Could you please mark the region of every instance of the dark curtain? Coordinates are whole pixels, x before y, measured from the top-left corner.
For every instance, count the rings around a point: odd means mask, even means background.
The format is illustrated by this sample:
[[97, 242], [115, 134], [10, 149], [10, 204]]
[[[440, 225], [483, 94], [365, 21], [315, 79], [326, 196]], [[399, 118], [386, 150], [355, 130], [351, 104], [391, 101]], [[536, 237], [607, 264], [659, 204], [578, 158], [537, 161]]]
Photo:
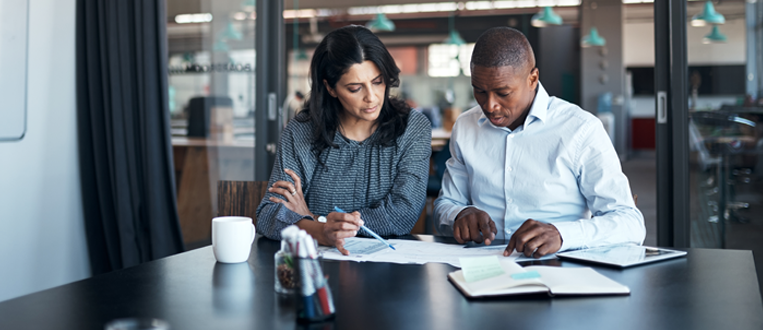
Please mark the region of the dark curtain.
[[85, 225], [92, 272], [97, 274], [135, 265], [183, 251], [183, 247], [176, 203], [168, 105], [167, 48], [165, 0], [77, 0], [76, 33], [78, 138]]

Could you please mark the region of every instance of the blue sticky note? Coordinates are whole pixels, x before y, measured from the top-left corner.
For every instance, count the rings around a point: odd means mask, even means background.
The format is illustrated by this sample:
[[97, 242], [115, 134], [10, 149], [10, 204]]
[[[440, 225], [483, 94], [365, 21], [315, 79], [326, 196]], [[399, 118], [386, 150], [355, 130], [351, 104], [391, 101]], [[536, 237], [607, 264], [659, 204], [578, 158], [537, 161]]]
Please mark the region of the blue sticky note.
[[539, 278], [542, 276], [536, 271], [530, 271], [528, 272], [512, 274], [510, 278], [517, 280], [521, 280]]

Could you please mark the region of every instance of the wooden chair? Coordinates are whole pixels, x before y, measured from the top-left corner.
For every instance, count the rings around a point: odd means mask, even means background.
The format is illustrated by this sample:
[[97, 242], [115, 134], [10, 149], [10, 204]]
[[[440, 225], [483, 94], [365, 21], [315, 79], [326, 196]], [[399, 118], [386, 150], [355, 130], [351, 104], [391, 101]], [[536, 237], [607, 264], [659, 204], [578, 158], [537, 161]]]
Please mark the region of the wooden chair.
[[218, 216], [247, 216], [252, 218], [256, 227], [256, 210], [267, 191], [268, 185], [268, 181], [221, 181], [218, 182]]

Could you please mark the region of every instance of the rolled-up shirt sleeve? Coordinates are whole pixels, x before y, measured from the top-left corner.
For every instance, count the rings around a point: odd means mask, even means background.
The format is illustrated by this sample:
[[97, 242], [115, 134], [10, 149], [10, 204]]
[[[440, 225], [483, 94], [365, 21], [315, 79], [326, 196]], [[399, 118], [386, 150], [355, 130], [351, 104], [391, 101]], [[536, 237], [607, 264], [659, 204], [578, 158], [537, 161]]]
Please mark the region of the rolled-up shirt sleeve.
[[588, 208], [594, 217], [575, 221], [554, 223], [564, 241], [560, 251], [625, 243], [642, 244], [646, 234], [643, 215], [636, 207], [627, 177], [623, 174], [620, 162], [615, 150], [610, 142], [609, 137], [599, 121], [589, 127], [589, 132], [583, 134], [577, 145], [577, 167], [578, 183], [581, 194], [585, 197]]

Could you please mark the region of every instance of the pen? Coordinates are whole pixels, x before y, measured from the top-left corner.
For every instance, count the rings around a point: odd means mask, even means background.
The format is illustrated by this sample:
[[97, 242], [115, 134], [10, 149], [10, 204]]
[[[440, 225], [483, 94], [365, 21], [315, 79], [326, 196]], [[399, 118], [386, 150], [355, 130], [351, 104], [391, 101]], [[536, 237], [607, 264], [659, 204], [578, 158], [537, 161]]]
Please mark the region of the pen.
[[[363, 225], [359, 226], [369, 234], [389, 247], [394, 250], [396, 250], [394, 247], [381, 237], [380, 236]], [[334, 210], [337, 212], [344, 213], [348, 213], [341, 209], [336, 206], [335, 205]]]

